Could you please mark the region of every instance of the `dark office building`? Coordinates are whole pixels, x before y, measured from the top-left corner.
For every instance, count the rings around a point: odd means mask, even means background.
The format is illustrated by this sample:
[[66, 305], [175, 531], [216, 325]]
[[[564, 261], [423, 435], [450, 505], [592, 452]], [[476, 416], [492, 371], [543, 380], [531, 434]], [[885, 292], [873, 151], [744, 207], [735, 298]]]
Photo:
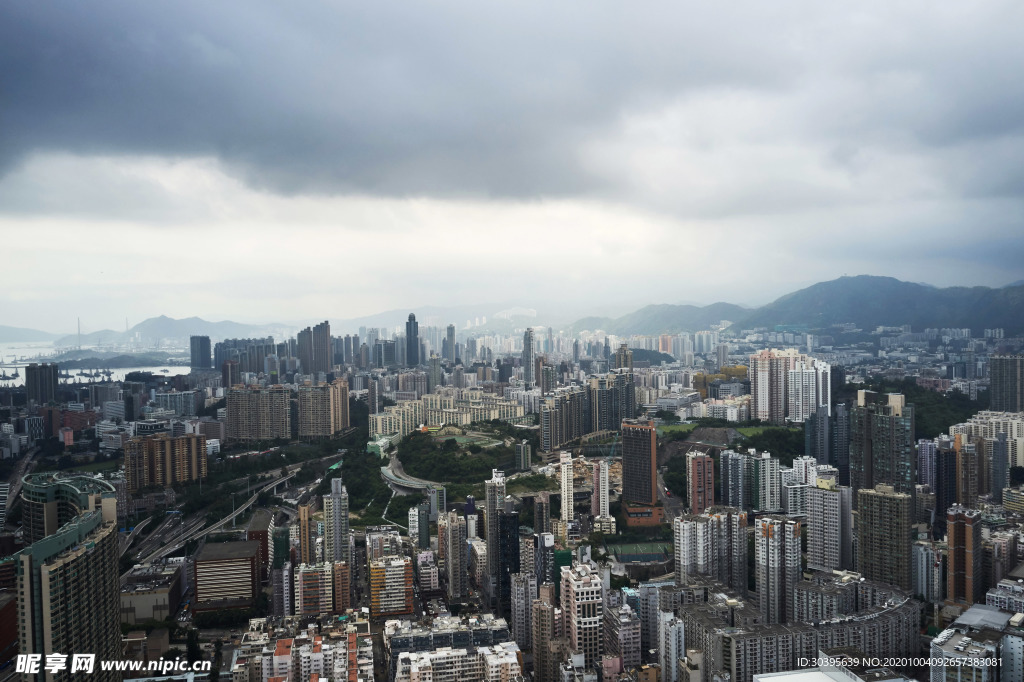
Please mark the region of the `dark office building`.
[[31, 363], [25, 369], [25, 383], [28, 402], [38, 405], [45, 405], [50, 402], [57, 400], [58, 386], [58, 365], [54, 363]]
[[1024, 410], [1024, 355], [997, 355], [990, 358], [989, 362], [990, 384], [990, 409], [997, 411], [1019, 412]]
[[505, 509], [499, 512], [498, 525], [499, 540], [498, 545], [499, 556], [498, 561], [498, 608], [500, 613], [511, 613], [511, 575], [520, 572], [520, 566], [519, 514], [511, 509], [511, 501], [507, 500]]
[[840, 485], [850, 486], [850, 429], [848, 406], [844, 403], [834, 406], [830, 423], [829, 436], [830, 441], [829, 452], [829, 463], [837, 468], [839, 472], [838, 481]]
[[637, 504], [654, 505], [658, 502], [657, 487], [656, 441], [656, 431], [653, 421], [641, 420], [623, 420], [621, 426], [622, 466], [623, 488], [622, 497], [626, 500]]
[[191, 359], [190, 366], [194, 369], [207, 369], [212, 368], [211, 341], [209, 336], [190, 336], [190, 353]]
[[417, 367], [420, 363], [420, 350], [419, 329], [415, 314], [410, 313], [406, 324], [406, 365], [410, 367]]
[[850, 471], [851, 487], [856, 491], [873, 488], [879, 484], [892, 485], [897, 492], [915, 496], [917, 479], [913, 405], [906, 404], [903, 394], [882, 395], [861, 389], [858, 393], [857, 403], [851, 411], [850, 424]]

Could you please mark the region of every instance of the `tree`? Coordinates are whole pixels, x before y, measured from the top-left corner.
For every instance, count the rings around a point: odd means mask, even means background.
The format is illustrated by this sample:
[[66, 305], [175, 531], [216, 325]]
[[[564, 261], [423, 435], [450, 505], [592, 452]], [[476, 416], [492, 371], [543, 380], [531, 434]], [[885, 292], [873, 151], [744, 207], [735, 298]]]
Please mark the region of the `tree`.
[[666, 424], [674, 424], [679, 422], [680, 418], [675, 413], [665, 410], [657, 410], [654, 416]]
[[186, 643], [186, 657], [189, 663], [193, 663], [202, 658], [202, 652], [199, 643], [199, 636], [198, 631], [194, 629], [190, 629], [187, 636]]

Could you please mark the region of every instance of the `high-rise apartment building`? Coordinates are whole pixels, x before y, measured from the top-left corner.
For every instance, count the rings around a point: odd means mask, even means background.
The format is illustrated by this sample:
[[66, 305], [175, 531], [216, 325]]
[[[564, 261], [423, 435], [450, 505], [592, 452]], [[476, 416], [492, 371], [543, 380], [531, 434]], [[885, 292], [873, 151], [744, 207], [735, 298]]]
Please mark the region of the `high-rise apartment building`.
[[516, 469], [522, 471], [529, 471], [532, 465], [531, 446], [528, 440], [524, 439], [515, 445]]
[[190, 336], [190, 366], [194, 369], [208, 369], [212, 367], [211, 343], [209, 336]]
[[600, 661], [603, 642], [604, 594], [601, 576], [588, 564], [575, 564], [561, 568], [561, 602], [564, 628], [570, 651], [574, 653], [583, 654], [585, 667], [593, 666]]
[[621, 658], [623, 670], [627, 670], [639, 667], [642, 661], [641, 636], [641, 622], [635, 611], [627, 603], [620, 606], [605, 609], [604, 624], [604, 655]]
[[686, 586], [697, 576], [708, 576], [732, 588], [741, 594], [747, 594], [747, 515], [739, 509], [719, 506], [707, 508], [701, 515], [683, 515], [673, 520], [675, 560], [675, 580], [677, 585]]
[[528, 573], [517, 573], [511, 576], [511, 635], [520, 648], [528, 651], [532, 649], [532, 605], [537, 596], [537, 580], [532, 571]]
[[299, 564], [316, 564], [316, 551], [315, 547], [316, 533], [316, 521], [312, 518], [315, 509], [314, 499], [299, 503], [297, 508], [298, 516], [299, 548]]
[[712, 457], [700, 452], [689, 452], [687, 456], [687, 475], [688, 503], [691, 514], [701, 514], [706, 509], [714, 505], [714, 462]]
[[593, 494], [591, 512], [595, 518], [610, 518], [609, 490], [609, 460], [600, 460], [593, 463]]
[[574, 519], [574, 468], [571, 454], [567, 452], [562, 452], [560, 456], [559, 466], [560, 486], [560, 499], [561, 501], [560, 512], [562, 522], [566, 524]]
[[330, 438], [349, 426], [349, 393], [348, 384], [345, 379], [336, 379], [330, 383], [316, 383], [307, 381], [298, 387], [299, 437], [305, 439], [323, 439]]
[[410, 313], [406, 325], [406, 365], [409, 367], [415, 367], [419, 366], [421, 361], [420, 351], [419, 326], [414, 313]]
[[984, 567], [984, 550], [982, 544], [982, 520], [980, 511], [955, 505], [946, 512], [947, 526], [947, 602], [954, 605], [969, 605], [977, 603], [984, 603], [987, 586]]
[[823, 408], [830, 415], [831, 386], [830, 377], [830, 365], [820, 360], [811, 358], [796, 361], [788, 372], [787, 383], [786, 420], [795, 423], [802, 423], [816, 414], [819, 408]]
[[857, 544], [858, 558], [858, 569], [864, 578], [893, 585], [907, 591], [912, 590], [912, 525], [914, 518], [913, 498], [908, 494], [897, 491], [892, 485], [878, 484], [873, 488], [858, 490]]
[[226, 391], [226, 430], [228, 439], [248, 441], [291, 438], [291, 423], [290, 392], [285, 386], [276, 385], [265, 387], [250, 387], [236, 386]]
[[534, 331], [531, 327], [524, 332], [523, 342], [522, 359], [523, 377], [524, 383], [527, 388], [533, 388], [536, 384], [537, 380], [535, 376], [535, 364], [536, 360], [535, 353], [535, 346]]
[[534, 662], [534, 679], [538, 682], [556, 682], [560, 679], [558, 668], [564, 656], [558, 645], [562, 640], [564, 624], [557, 599], [555, 585], [550, 583], [538, 583], [538, 598], [531, 604], [531, 619]]
[[410, 615], [415, 612], [413, 568], [412, 560], [408, 557], [390, 556], [369, 561], [370, 605], [371, 617], [377, 617]]
[[890, 485], [898, 492], [914, 496], [917, 482], [916, 466], [917, 462], [914, 433], [914, 405], [906, 404], [903, 394], [890, 394], [883, 396], [870, 391], [860, 390], [850, 416], [850, 486], [856, 491], [873, 488], [879, 484]]
[[[95, 654], [98, 660], [116, 660], [122, 657], [118, 566], [120, 550], [117, 528], [116, 493], [113, 486], [102, 480], [81, 476], [59, 479], [55, 474], [32, 474], [25, 477], [22, 490], [25, 518], [25, 540], [32, 543], [11, 557], [17, 588], [17, 621], [6, 625], [17, 628], [19, 649], [22, 654], [40, 654], [45, 664], [49, 655], [80, 653]], [[82, 676], [81, 672], [71, 674], [72, 660], [68, 655], [66, 669], [49, 675], [42, 664], [37, 673], [24, 673], [22, 679], [40, 682], [69, 681]], [[121, 672], [101, 670], [98, 663], [89, 678], [107, 682], [120, 681]]]
[[330, 481], [330, 493], [323, 496], [324, 526], [324, 559], [328, 562], [347, 562], [351, 561], [349, 543], [349, 496], [341, 478], [335, 478]]
[[626, 369], [632, 371], [633, 369], [633, 354], [626, 343], [622, 343], [615, 353], [613, 365], [614, 369]]
[[778, 515], [766, 515], [756, 519], [754, 531], [756, 585], [760, 609], [767, 624], [786, 623], [791, 620], [794, 603], [794, 589], [801, 578], [801, 525], [799, 521]]
[[702, 515], [685, 514], [675, 518], [672, 523], [674, 539], [675, 563], [675, 580], [677, 585], [686, 585], [697, 575], [715, 575], [717, 571], [717, 555], [713, 527], [710, 518]]
[[453, 510], [442, 515], [444, 519], [445, 567], [447, 577], [449, 601], [457, 601], [469, 595], [468, 571], [468, 536], [466, 519]]
[[818, 480], [807, 491], [807, 531], [808, 543], [807, 564], [808, 568], [825, 571], [844, 570], [852, 570], [854, 566], [853, 558], [853, 525], [852, 506], [853, 492], [851, 488], [838, 485], [833, 478], [823, 478]]
[[41, 406], [57, 400], [59, 368], [57, 363], [31, 363], [24, 368], [25, 378], [26, 398], [29, 404], [33, 404]]
[[131, 493], [147, 486], [171, 487], [175, 484], [193, 482], [206, 478], [207, 468], [206, 437], [195, 434], [187, 434], [173, 438], [165, 433], [143, 438], [132, 438], [124, 446], [125, 477], [127, 490]]
[[622, 496], [626, 501], [642, 505], [654, 505], [658, 502], [657, 487], [657, 438], [653, 420], [622, 420], [621, 429], [623, 491]]
[[990, 387], [990, 409], [994, 411], [1009, 412], [1024, 412], [1024, 355], [993, 355], [989, 361]]
[[771, 349], [749, 355], [748, 374], [751, 385], [751, 418], [777, 424], [784, 423], [786, 416], [787, 383], [790, 371], [801, 358], [801, 354], [794, 349], [783, 350]]

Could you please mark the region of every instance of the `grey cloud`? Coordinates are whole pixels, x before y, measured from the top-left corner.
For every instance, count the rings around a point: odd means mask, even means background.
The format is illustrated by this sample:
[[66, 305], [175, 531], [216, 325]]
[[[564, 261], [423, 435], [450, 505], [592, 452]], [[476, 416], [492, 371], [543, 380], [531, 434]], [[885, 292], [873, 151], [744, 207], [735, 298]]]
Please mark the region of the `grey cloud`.
[[[953, 194], [1018, 196], [1024, 116], [1024, 83], [1015, 67], [1024, 61], [1024, 44], [1016, 37], [1024, 11], [1017, 2], [974, 2], [962, 18], [950, 10], [907, 3], [843, 6], [796, 0], [784, 3], [465, 3], [430, 1], [407, 3], [244, 1], [156, 3], [94, 0], [82, 2], [0, 4], [0, 173], [11, 170], [34, 152], [114, 155], [213, 156], [252, 187], [278, 193], [502, 198], [601, 197], [681, 213], [775, 212], [858, 201], [860, 196], [782, 167], [765, 168], [766, 183], [738, 176], [736, 189], [708, 199], [710, 209], [674, 199], [679, 193], [670, 183], [666, 198], [631, 181], [625, 169], [594, 168], [583, 150], [620, 134], [624, 119], [716, 92], [738, 92], [791, 101], [790, 122], [769, 121], [753, 142], [811, 148], [825, 163], [855, 159], [864, 147], [893, 148], [916, 158]], [[698, 139], [679, 142], [682, 152], [705, 143]], [[977, 153], [994, 145], [1004, 150], [981, 159]]]

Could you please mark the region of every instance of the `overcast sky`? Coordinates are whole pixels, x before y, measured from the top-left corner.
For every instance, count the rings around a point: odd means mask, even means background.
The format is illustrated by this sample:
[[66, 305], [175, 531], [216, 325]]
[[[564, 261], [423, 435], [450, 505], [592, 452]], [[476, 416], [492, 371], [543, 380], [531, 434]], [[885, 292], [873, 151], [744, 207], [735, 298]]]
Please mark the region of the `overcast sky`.
[[355, 317], [393, 308], [503, 301], [536, 307], [549, 298], [593, 312], [604, 304], [622, 310], [657, 302], [760, 304], [808, 284], [846, 274], [878, 274], [941, 285], [1002, 285], [1024, 277], [1024, 4], [1017, 2], [604, 2], [276, 2], [262, 1], [0, 3], [0, 323], [68, 332], [79, 315], [87, 331], [161, 314], [256, 322]]

